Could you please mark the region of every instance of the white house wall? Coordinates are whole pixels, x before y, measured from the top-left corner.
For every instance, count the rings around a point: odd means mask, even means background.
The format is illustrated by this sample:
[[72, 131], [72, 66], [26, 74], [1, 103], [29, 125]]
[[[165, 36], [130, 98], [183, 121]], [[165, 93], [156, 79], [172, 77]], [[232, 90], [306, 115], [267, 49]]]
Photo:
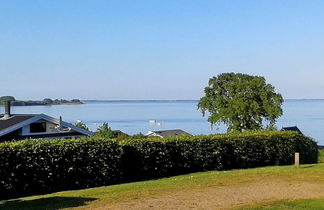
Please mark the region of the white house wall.
[[[31, 133], [30, 130], [30, 124], [26, 126], [25, 125], [22, 129], [22, 134], [23, 136], [36, 135], [53, 134], [59, 133], [57, 132], [59, 131], [55, 128], [57, 125], [53, 123], [46, 121], [46, 132], [35, 133]], [[40, 120], [34, 123], [41, 122], [45, 122], [42, 120]], [[69, 132], [64, 132], [67, 133]]]

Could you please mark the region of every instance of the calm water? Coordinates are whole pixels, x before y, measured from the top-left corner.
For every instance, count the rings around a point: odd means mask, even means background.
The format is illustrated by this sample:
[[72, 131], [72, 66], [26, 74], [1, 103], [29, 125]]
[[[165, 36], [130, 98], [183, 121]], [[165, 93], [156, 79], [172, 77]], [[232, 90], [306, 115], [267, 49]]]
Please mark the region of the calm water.
[[[74, 123], [78, 120], [82, 120], [91, 130], [95, 130], [100, 125], [104, 122], [108, 122], [112, 129], [120, 130], [129, 134], [142, 133], [146, 133], [150, 130], [173, 129], [182, 129], [192, 134], [201, 134], [222, 133], [227, 129], [223, 126], [217, 128], [211, 129], [210, 125], [197, 109], [197, 101], [124, 101], [120, 102], [87, 102], [81, 105], [40, 106], [12, 107], [12, 113], [43, 113], [57, 118], [62, 115], [64, 121]], [[303, 133], [314, 138], [322, 145], [324, 145], [324, 100], [286, 100], [283, 105], [284, 115], [278, 120], [277, 127], [280, 128], [283, 126], [293, 126], [297, 125]], [[3, 107], [0, 107], [0, 113], [4, 112]], [[155, 120], [157, 123], [149, 123], [150, 120]]]

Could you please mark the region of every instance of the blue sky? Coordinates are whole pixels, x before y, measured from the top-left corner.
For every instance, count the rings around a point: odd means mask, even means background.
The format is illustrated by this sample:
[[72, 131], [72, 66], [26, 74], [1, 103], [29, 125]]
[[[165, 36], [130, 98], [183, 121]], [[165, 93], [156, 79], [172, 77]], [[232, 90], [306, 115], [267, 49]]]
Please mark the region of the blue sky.
[[286, 98], [324, 98], [324, 1], [308, 0], [255, 1], [243, 0], [239, 1], [177, 0], [131, 0], [127, 1], [117, 0], [82, 0], [29, 1], [4, 0], [0, 2], [0, 51], [1, 95], [13, 95], [19, 99], [67, 98], [94, 99], [199, 99], [202, 95], [209, 78], [224, 72], [239, 72], [263, 76]]

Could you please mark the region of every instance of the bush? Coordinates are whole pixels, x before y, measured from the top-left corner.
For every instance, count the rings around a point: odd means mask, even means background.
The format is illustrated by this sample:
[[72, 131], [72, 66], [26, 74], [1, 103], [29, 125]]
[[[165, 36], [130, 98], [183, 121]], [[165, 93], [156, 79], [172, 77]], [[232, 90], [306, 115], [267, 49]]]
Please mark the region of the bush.
[[11, 143], [0, 143], [0, 198], [16, 197], [31, 194], [37, 194], [70, 189], [74, 189], [99, 186], [114, 183], [120, 178], [120, 162], [122, 153], [121, 148], [118, 144], [110, 140], [92, 139], [79, 139], [77, 140], [27, 140]]
[[187, 173], [192, 172], [210, 170], [220, 170], [238, 168], [247, 168], [272, 165], [286, 165], [293, 164], [295, 151], [300, 153], [302, 163], [316, 163], [318, 158], [318, 148], [316, 142], [310, 138], [299, 134], [295, 132], [289, 132], [269, 131], [267, 132], [251, 132], [227, 135], [192, 136], [180, 137], [172, 137], [165, 139], [150, 138], [145, 140], [140, 139], [136, 140], [130, 140], [123, 142], [123, 149], [124, 153], [122, 163], [123, 172], [125, 181], [146, 179]]
[[294, 132], [286, 132], [271, 131], [267, 132], [245, 133], [226, 135], [192, 136], [172, 137], [165, 139], [154, 138], [140, 139], [129, 139], [118, 142], [110, 139], [86, 138], [74, 140], [26, 140], [18, 142], [0, 143], [0, 199], [65, 190], [92, 187], [124, 182], [154, 178], [207, 170], [220, 170], [238, 168], [246, 168], [273, 165], [284, 165], [293, 164], [295, 152], [300, 152], [302, 163], [316, 163], [318, 158], [318, 148], [316, 143], [310, 138]]

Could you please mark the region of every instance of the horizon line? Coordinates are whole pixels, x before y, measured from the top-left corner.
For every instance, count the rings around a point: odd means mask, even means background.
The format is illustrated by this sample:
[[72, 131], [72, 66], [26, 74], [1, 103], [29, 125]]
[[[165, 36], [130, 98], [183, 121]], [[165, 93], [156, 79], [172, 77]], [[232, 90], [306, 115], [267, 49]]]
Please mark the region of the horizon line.
[[[80, 99], [78, 100], [85, 101], [117, 101], [198, 101], [201, 99]], [[324, 100], [324, 98], [287, 98], [283, 100]]]

